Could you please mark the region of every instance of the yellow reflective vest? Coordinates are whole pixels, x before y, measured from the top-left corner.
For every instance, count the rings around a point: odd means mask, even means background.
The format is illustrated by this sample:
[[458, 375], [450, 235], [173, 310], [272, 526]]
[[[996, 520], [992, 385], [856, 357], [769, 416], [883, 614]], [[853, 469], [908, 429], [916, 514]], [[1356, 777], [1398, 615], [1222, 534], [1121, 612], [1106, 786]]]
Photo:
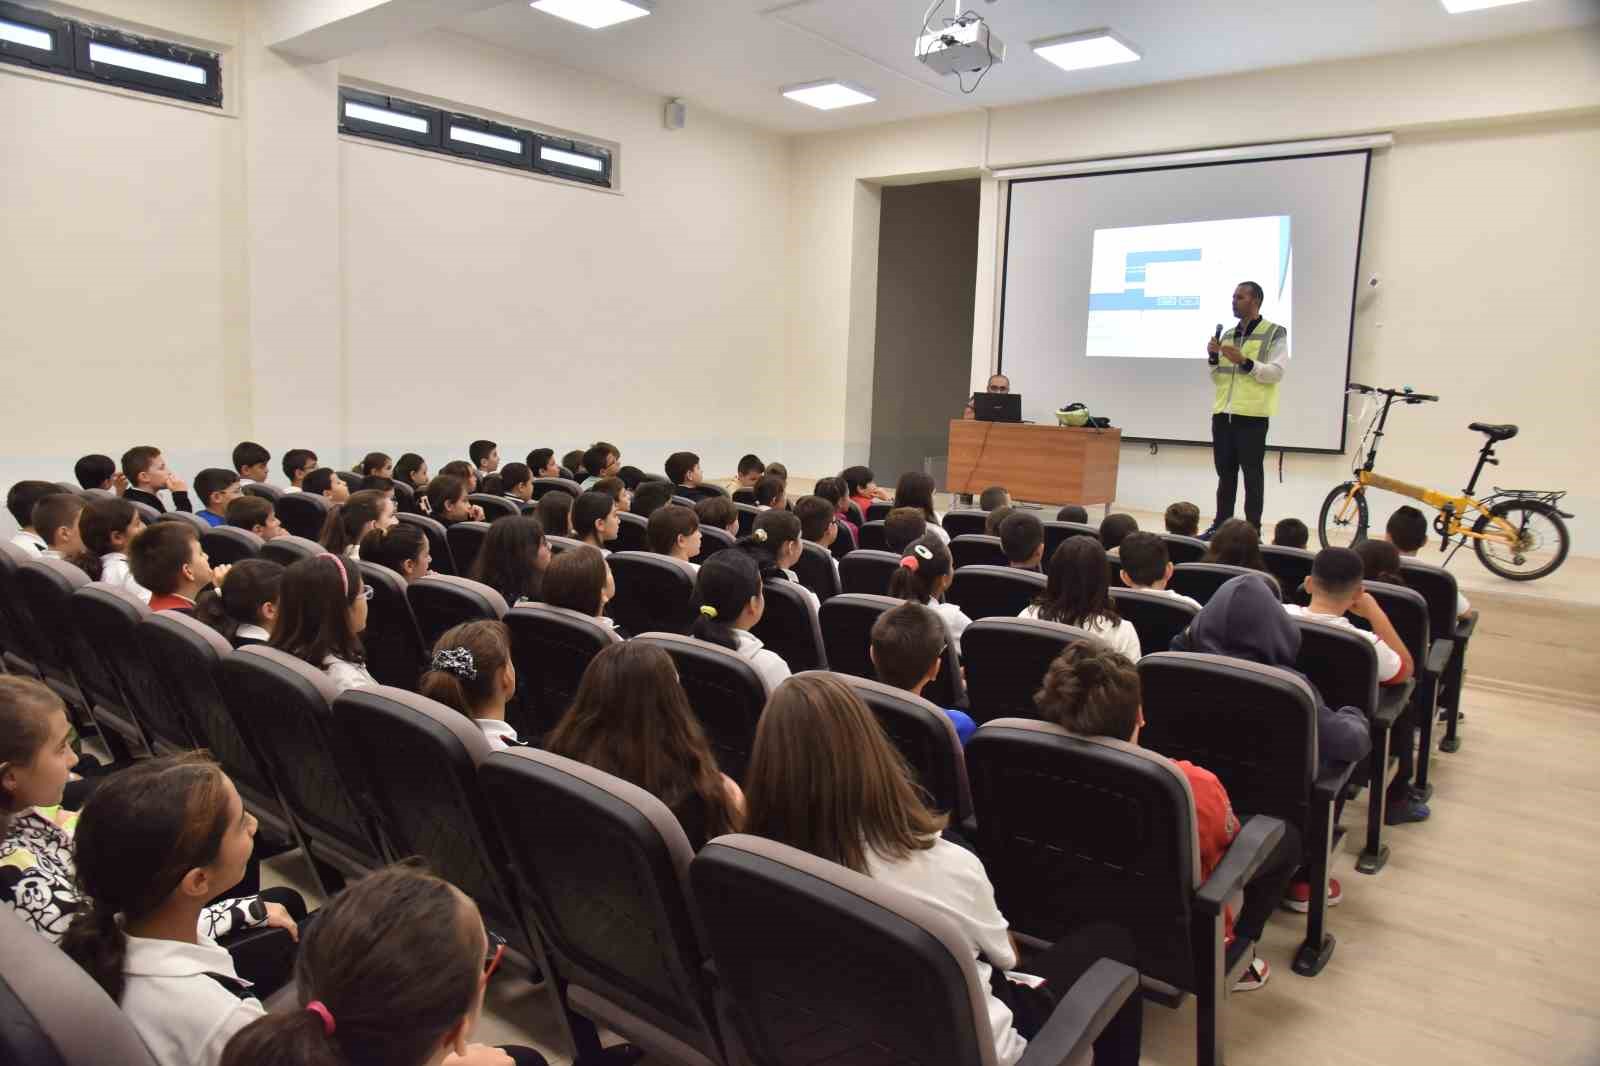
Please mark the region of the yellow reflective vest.
[[1236, 332], [1223, 334], [1223, 343], [1236, 345], [1246, 360], [1256, 363], [1257, 374], [1246, 373], [1243, 368], [1223, 359], [1210, 370], [1215, 389], [1213, 412], [1252, 417], [1270, 417], [1277, 412], [1277, 381], [1282, 377], [1282, 362], [1286, 359], [1287, 329], [1263, 318], [1257, 321], [1249, 335], [1239, 342]]

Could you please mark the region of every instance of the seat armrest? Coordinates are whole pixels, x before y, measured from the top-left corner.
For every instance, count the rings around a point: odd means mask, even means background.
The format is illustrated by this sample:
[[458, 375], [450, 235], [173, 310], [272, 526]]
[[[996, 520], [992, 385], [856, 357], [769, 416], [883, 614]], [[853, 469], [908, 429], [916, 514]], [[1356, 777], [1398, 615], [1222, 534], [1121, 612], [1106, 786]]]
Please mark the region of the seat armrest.
[[1454, 643], [1450, 640], [1441, 638], [1430, 643], [1425, 663], [1423, 668], [1425, 673], [1435, 676], [1442, 675], [1448, 666], [1449, 660], [1455, 649]]
[[1458, 643], [1465, 643], [1473, 634], [1479, 619], [1479, 611], [1475, 609], [1469, 612], [1465, 619], [1458, 619], [1453, 639]]
[[1241, 889], [1259, 868], [1284, 834], [1285, 824], [1279, 819], [1256, 814], [1247, 820], [1210, 876], [1200, 887], [1195, 898], [1198, 908], [1211, 915], [1220, 913], [1227, 900]]
[[1093, 1041], [1099, 1036], [1130, 997], [1138, 992], [1139, 975], [1133, 968], [1101, 957], [1063, 995], [1044, 1026], [1028, 1044], [1017, 1066], [1063, 1066], [1091, 1061]]
[[1330, 802], [1339, 798], [1343, 793], [1357, 767], [1358, 763], [1344, 763], [1335, 765], [1320, 774], [1313, 783], [1312, 790], [1313, 798], [1320, 803]]
[[1407, 707], [1415, 687], [1415, 679], [1409, 679], [1402, 684], [1380, 687], [1377, 708], [1371, 720], [1374, 726], [1386, 729], [1392, 728], [1399, 716]]

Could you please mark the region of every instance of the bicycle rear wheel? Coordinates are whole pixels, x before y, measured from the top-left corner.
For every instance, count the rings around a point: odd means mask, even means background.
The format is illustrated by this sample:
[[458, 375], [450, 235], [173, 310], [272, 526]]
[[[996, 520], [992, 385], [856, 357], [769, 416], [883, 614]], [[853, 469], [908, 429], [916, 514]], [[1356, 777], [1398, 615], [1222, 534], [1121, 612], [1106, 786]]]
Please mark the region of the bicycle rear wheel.
[[[1481, 563], [1492, 572], [1509, 580], [1528, 581], [1546, 576], [1562, 565], [1570, 549], [1570, 535], [1561, 517], [1548, 505], [1535, 500], [1518, 500], [1514, 499], [1495, 504], [1490, 513], [1503, 518], [1518, 530], [1518, 542], [1515, 546], [1493, 539], [1474, 539], [1474, 549]], [[1480, 515], [1473, 527], [1475, 533], [1485, 533], [1497, 527], [1488, 515]]]
[[1345, 482], [1331, 491], [1326, 498], [1320, 511], [1318, 531], [1322, 547], [1352, 547], [1367, 537], [1369, 514], [1364, 490], [1354, 482]]

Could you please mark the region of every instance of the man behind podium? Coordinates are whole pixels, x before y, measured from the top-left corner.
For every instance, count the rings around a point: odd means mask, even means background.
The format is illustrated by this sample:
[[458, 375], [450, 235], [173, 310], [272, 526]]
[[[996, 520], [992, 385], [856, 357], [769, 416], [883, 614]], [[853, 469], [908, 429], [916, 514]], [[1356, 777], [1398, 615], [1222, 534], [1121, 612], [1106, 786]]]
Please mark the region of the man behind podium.
[[1286, 328], [1260, 317], [1264, 292], [1256, 282], [1248, 281], [1238, 284], [1232, 296], [1232, 310], [1239, 322], [1232, 332], [1212, 338], [1207, 345], [1210, 376], [1214, 386], [1212, 431], [1215, 469], [1219, 477], [1214, 521], [1201, 538], [1207, 540], [1224, 521], [1233, 516], [1239, 473], [1244, 472], [1246, 518], [1259, 532], [1263, 510], [1264, 480], [1263, 464], [1269, 419], [1276, 412], [1278, 386], [1289, 358]]
[[[1009, 394], [1009, 380], [1004, 374], [996, 373], [990, 376], [986, 388], [986, 392], [992, 394]], [[962, 417], [965, 421], [975, 419], [975, 396], [970, 396], [965, 405]]]

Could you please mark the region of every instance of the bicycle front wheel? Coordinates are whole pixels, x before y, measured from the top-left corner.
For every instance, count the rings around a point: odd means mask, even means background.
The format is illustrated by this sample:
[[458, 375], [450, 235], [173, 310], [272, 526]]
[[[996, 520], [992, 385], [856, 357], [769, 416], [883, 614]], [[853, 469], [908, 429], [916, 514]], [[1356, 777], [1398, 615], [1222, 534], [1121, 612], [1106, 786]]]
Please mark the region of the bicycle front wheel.
[[1345, 482], [1331, 491], [1323, 503], [1319, 517], [1319, 536], [1322, 547], [1352, 547], [1367, 537], [1369, 517], [1364, 489], [1355, 482]]
[[1535, 500], [1508, 500], [1493, 506], [1491, 514], [1502, 518], [1516, 530], [1517, 540], [1515, 544], [1493, 537], [1502, 528], [1487, 515], [1480, 515], [1473, 527], [1474, 532], [1488, 535], [1482, 539], [1474, 538], [1474, 549], [1481, 563], [1492, 572], [1509, 580], [1528, 581], [1543, 577], [1555, 571], [1564, 561], [1570, 549], [1570, 535], [1562, 519], [1550, 506]]

